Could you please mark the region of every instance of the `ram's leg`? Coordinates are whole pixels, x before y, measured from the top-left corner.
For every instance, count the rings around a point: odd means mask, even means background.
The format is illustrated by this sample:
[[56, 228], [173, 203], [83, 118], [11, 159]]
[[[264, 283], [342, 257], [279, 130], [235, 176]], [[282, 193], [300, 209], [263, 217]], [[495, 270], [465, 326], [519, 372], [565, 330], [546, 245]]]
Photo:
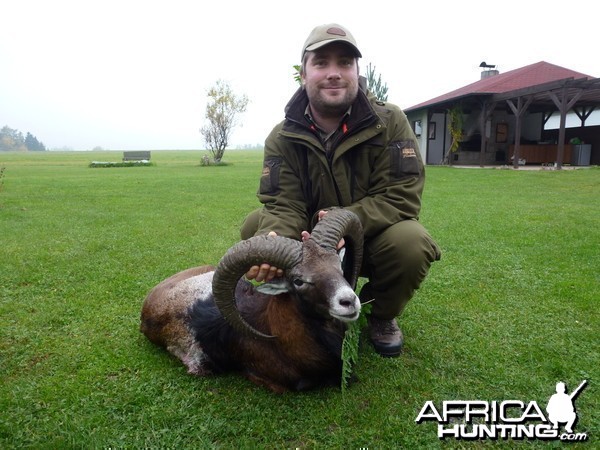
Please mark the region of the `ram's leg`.
[[265, 387], [275, 393], [280, 394], [287, 392], [289, 389], [271, 380], [263, 378], [247, 370], [244, 374], [246, 378], [255, 384], [259, 386]]
[[194, 342], [182, 348], [182, 346], [175, 346], [167, 347], [168, 351], [182, 361], [182, 363], [188, 368], [188, 373], [199, 376], [204, 376], [212, 374], [211, 370], [207, 368], [207, 358], [202, 348], [196, 343]]

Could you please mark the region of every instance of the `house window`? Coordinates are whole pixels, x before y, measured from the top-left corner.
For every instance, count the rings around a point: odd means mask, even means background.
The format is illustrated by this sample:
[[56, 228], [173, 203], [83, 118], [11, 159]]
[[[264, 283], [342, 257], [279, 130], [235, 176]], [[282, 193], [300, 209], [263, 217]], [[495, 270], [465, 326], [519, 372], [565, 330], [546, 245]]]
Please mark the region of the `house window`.
[[419, 137], [420, 137], [422, 133], [422, 129], [421, 120], [417, 120], [413, 122], [413, 130], [416, 136]]
[[429, 122], [428, 127], [428, 139], [431, 140], [435, 140], [436, 138], [436, 122]]

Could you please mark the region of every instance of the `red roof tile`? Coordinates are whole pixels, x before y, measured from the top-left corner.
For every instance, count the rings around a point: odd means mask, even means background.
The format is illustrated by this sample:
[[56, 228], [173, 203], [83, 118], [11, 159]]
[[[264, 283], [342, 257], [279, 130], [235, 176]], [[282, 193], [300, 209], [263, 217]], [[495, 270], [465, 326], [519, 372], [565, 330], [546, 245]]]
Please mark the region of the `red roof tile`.
[[568, 69], [542, 61], [536, 63], [483, 79], [422, 103], [407, 108], [404, 110], [413, 110], [474, 94], [499, 94], [546, 83], [571, 78], [575, 79], [584, 78], [593, 78], [593, 77]]

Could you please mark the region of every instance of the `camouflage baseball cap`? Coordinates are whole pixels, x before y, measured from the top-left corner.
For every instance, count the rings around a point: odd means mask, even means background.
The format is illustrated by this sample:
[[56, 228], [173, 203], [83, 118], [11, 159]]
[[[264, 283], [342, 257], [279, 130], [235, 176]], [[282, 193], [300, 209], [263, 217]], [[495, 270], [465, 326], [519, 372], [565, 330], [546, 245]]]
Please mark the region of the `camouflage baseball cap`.
[[318, 26], [314, 28], [303, 45], [301, 56], [302, 61], [307, 51], [314, 51], [324, 46], [334, 42], [344, 42], [350, 45], [356, 53], [356, 57], [362, 57], [362, 55], [358, 48], [355, 40], [351, 33], [344, 27], [338, 24], [332, 23]]

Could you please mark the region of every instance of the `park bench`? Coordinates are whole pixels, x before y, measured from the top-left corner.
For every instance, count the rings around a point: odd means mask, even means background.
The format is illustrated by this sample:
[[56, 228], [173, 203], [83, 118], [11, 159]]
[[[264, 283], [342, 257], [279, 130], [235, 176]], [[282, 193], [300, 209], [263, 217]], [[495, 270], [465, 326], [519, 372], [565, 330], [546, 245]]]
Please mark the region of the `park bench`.
[[151, 151], [124, 151], [123, 154], [123, 161], [150, 161], [151, 155]]

